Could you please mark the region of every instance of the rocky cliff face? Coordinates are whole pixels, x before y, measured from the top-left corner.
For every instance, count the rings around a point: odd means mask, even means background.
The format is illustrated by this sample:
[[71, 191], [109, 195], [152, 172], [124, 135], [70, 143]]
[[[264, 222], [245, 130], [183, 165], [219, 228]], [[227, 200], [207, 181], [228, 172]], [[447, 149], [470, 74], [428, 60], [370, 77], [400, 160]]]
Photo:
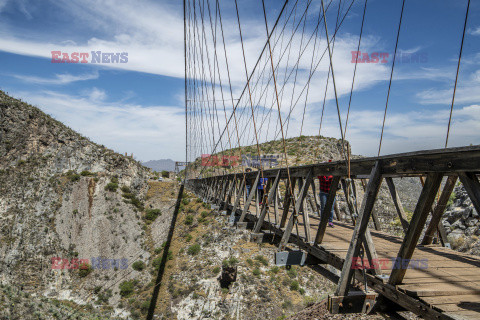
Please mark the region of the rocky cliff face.
[[471, 254], [480, 255], [480, 242], [479, 238], [480, 234], [480, 218], [479, 214], [474, 207], [465, 189], [461, 184], [457, 184], [454, 189], [442, 221], [448, 235], [449, 240], [453, 248], [463, 252], [467, 252]]
[[[0, 283], [5, 286], [12, 286], [21, 292], [32, 295], [38, 301], [40, 297], [71, 300], [80, 305], [96, 302], [117, 307], [111, 314], [121, 314], [125, 312], [121, 307], [118, 282], [136, 278], [141, 282], [148, 283], [153, 276], [132, 269], [132, 263], [138, 261], [151, 262], [155, 246], [159, 247], [166, 237], [165, 232], [176, 196], [176, 183], [156, 201], [155, 195], [148, 200], [148, 192], [152, 192], [148, 182], [149, 171], [133, 159], [125, 157], [92, 142], [32, 106], [11, 97], [0, 91]], [[82, 272], [76, 265], [76, 259], [87, 259], [89, 268]], [[97, 257], [110, 260], [104, 266], [94, 262]], [[145, 216], [149, 209], [158, 209], [149, 216]], [[52, 258], [65, 259], [55, 262], [58, 269], [52, 263]], [[126, 269], [118, 263], [123, 259], [127, 264]]]

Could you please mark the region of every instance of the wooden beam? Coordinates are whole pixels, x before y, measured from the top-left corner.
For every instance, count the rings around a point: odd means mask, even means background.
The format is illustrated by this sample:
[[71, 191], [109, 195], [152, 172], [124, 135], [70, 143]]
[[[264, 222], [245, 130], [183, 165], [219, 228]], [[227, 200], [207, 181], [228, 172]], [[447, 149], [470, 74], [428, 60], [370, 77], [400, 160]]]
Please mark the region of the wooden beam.
[[230, 186], [226, 195], [226, 197], [223, 208], [224, 209], [228, 208], [229, 203], [230, 204], [232, 192], [234, 192], [235, 189], [237, 185], [237, 178], [235, 175], [231, 181]]
[[[408, 229], [397, 256], [398, 261], [402, 261], [401, 265], [403, 266], [403, 262], [412, 257], [414, 251], [430, 210], [435, 199], [436, 194], [440, 186], [443, 174], [439, 173], [429, 173], [426, 180], [415, 209]], [[396, 285], [402, 282], [407, 269], [397, 268], [392, 270], [388, 283], [392, 285]]]
[[[427, 245], [432, 244], [435, 232], [437, 231], [439, 225], [442, 224], [442, 217], [446, 207], [448, 201], [452, 193], [458, 178], [455, 174], [447, 178], [446, 182], [438, 202], [433, 211], [431, 220], [427, 228], [423, 239], [421, 243], [423, 245]], [[447, 239], [442, 239], [444, 243]]]
[[283, 209], [282, 218], [281, 216], [280, 224], [280, 228], [284, 228], [286, 223], [290, 207], [291, 202], [293, 195], [291, 191], [295, 189], [295, 187], [296, 179], [292, 179], [292, 185], [290, 188], [290, 181], [287, 180]]
[[408, 230], [409, 222], [407, 221], [407, 217], [406, 215], [400, 198], [398, 194], [394, 183], [392, 178], [390, 177], [386, 177], [385, 179], [391, 195], [395, 207], [404, 231], [406, 234], [407, 228]]
[[341, 178], [340, 176], [334, 176], [332, 182], [325, 206], [321, 213], [321, 217], [319, 225], [315, 239], [313, 244], [318, 244], [322, 242], [327, 225], [331, 209], [334, 203], [335, 198], [337, 189]]
[[460, 172], [459, 177], [469, 196], [478, 214], [479, 213], [480, 215], [480, 184], [478, 179], [474, 173], [468, 172]]
[[[279, 246], [279, 250], [281, 251], [285, 250], [285, 248], [287, 244], [295, 222], [297, 218], [297, 214], [299, 211], [303, 201], [306, 195], [309, 185], [308, 183], [304, 183], [301, 190], [300, 191], [297, 199], [296, 200], [292, 215], [291, 215], [286, 228], [284, 232], [281, 240]], [[312, 180], [312, 173], [311, 170], [307, 176], [306, 181], [310, 181], [311, 178]]]
[[352, 268], [353, 259], [358, 256], [362, 242], [365, 236], [372, 211], [379, 191], [382, 178], [382, 164], [378, 160], [372, 169], [362, 204], [357, 221], [355, 225], [352, 237], [346, 257], [342, 267], [342, 270], [339, 282], [336, 290], [335, 295], [340, 296], [345, 296], [348, 292], [348, 286], [351, 280], [354, 271]]
[[245, 190], [245, 179], [242, 179], [241, 182], [240, 187], [238, 190], [233, 207], [232, 211], [235, 215], [236, 210], [239, 205], [240, 201], [243, 196], [243, 194]]
[[305, 189], [305, 193], [304, 198], [302, 202], [302, 211], [304, 226], [305, 236], [306, 242], [310, 242], [311, 240], [310, 229], [310, 225], [309, 216], [307, 208], [308, 207], [305, 200], [308, 195], [308, 191], [311, 186], [312, 180], [313, 182], [313, 177], [310, 175], [304, 182]]
[[260, 176], [260, 172], [258, 172], [255, 180], [253, 185], [251, 187], [250, 192], [244, 205], [244, 208], [240, 217], [239, 222], [243, 222], [250, 206], [250, 204], [255, 194], [256, 188], [258, 184]]
[[269, 203], [274, 199], [277, 188], [280, 178], [279, 179], [280, 173], [280, 171], [279, 171], [273, 183], [270, 188], [267, 198], [263, 203], [261, 212], [254, 228], [254, 233], [256, 233], [260, 232], [265, 218], [265, 216], [269, 210]]

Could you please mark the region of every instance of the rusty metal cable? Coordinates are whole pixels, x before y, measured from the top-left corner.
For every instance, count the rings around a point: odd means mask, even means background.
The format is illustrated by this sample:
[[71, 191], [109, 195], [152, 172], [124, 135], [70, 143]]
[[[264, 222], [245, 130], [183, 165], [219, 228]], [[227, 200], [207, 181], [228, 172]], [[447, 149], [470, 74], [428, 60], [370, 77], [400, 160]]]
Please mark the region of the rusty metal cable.
[[461, 43], [459, 55], [457, 67], [455, 81], [450, 112], [447, 131], [446, 139], [445, 144], [445, 149], [446, 147], [447, 149], [450, 130], [451, 122], [453, 111], [455, 96], [456, 91], [459, 72], [463, 47], [464, 40], [467, 23], [469, 10], [470, 2], [470, 0], [468, 0], [465, 18], [464, 26], [463, 30]]

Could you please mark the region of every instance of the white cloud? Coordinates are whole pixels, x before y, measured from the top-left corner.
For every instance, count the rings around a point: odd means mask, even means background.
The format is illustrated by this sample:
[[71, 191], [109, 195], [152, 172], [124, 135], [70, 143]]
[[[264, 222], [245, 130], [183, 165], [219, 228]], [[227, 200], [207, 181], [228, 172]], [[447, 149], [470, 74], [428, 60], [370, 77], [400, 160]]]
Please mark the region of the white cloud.
[[56, 74], [54, 78], [46, 78], [34, 76], [24, 75], [11, 75], [14, 77], [25, 82], [29, 83], [49, 85], [60, 85], [69, 84], [73, 82], [82, 81], [93, 80], [99, 78], [99, 73], [96, 71], [91, 73], [78, 75], [66, 74]]
[[477, 27], [469, 30], [469, 34], [477, 36], [480, 36], [480, 26]]

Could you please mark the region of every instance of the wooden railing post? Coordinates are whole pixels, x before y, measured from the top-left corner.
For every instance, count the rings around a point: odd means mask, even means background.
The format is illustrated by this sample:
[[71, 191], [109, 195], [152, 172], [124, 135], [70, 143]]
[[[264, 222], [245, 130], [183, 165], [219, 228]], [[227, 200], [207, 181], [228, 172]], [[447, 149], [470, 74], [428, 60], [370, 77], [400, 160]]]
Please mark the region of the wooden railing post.
[[279, 170], [275, 179], [270, 188], [267, 198], [263, 203], [261, 212], [254, 228], [254, 232], [256, 233], [260, 232], [265, 218], [265, 216], [269, 210], [269, 203], [274, 199], [277, 188], [280, 178], [280, 170]]
[[381, 164], [378, 160], [372, 169], [358, 218], [355, 225], [352, 237], [346, 257], [343, 264], [341, 274], [335, 294], [338, 296], [345, 296], [348, 292], [348, 284], [350, 283], [354, 270], [352, 269], [353, 259], [358, 256], [362, 242], [363, 242], [369, 246], [368, 250], [375, 255], [373, 246], [373, 242], [369, 243], [363, 240], [369, 238], [364, 236], [368, 230], [368, 224], [379, 191], [382, 178], [382, 172]]
[[402, 282], [407, 269], [403, 269], [403, 262], [412, 257], [414, 251], [430, 210], [435, 199], [436, 194], [440, 186], [443, 174], [439, 173], [429, 173], [426, 180], [415, 209], [408, 229], [397, 256], [397, 261], [400, 261], [401, 268], [394, 268], [391, 273], [388, 283], [392, 285], [396, 285]]

